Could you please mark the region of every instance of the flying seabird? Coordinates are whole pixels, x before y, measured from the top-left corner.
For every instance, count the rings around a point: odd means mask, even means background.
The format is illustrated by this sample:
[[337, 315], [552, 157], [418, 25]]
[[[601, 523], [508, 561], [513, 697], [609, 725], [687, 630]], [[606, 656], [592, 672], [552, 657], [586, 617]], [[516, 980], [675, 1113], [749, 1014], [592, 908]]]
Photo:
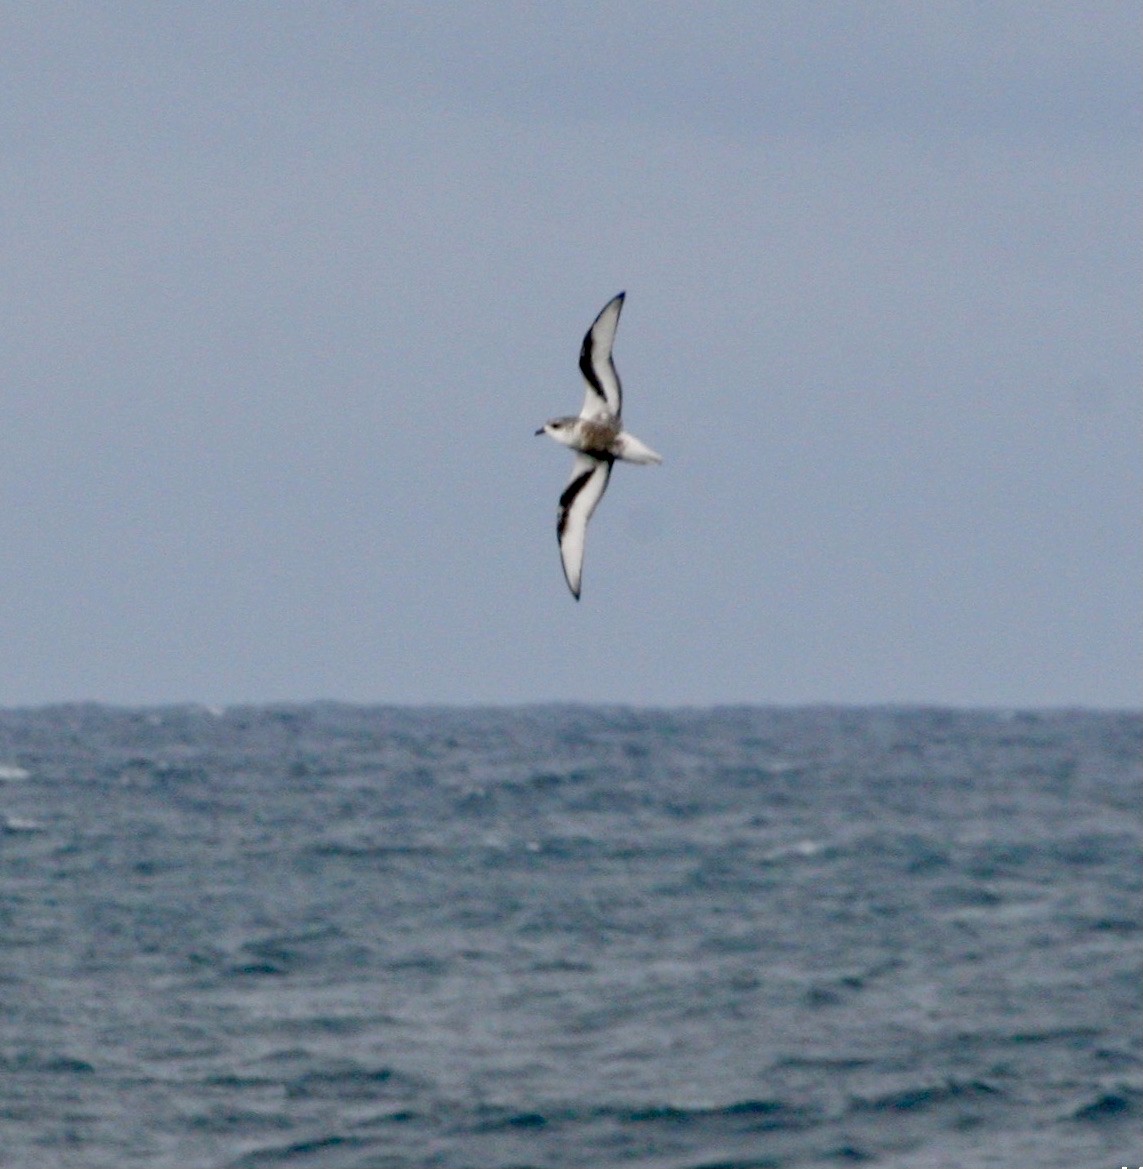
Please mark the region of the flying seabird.
[[606, 490], [615, 459], [641, 464], [661, 464], [661, 456], [621, 428], [621, 384], [612, 359], [612, 348], [626, 292], [620, 292], [602, 309], [584, 338], [578, 363], [586, 385], [583, 407], [579, 416], [563, 416], [547, 422], [535, 434], [545, 434], [576, 451], [571, 477], [560, 497], [557, 518], [557, 532], [564, 574], [573, 597], [579, 601], [587, 523]]

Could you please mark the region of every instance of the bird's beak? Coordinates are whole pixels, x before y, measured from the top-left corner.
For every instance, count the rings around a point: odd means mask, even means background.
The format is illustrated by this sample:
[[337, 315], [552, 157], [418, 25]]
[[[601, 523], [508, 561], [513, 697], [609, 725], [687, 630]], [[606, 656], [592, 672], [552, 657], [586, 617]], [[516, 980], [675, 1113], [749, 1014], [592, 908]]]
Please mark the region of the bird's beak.
[[541, 435], [545, 433], [545, 427], [541, 427], [535, 431], [535, 435], [537, 436]]

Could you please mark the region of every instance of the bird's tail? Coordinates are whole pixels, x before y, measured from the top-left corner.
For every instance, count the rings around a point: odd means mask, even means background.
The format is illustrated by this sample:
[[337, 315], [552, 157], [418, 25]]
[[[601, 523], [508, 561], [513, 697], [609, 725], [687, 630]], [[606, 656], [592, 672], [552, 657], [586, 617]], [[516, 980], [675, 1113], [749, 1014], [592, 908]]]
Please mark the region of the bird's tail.
[[662, 457], [635, 437], [623, 431], [617, 438], [613, 447], [613, 451], [619, 459], [638, 464], [658, 464], [662, 462]]

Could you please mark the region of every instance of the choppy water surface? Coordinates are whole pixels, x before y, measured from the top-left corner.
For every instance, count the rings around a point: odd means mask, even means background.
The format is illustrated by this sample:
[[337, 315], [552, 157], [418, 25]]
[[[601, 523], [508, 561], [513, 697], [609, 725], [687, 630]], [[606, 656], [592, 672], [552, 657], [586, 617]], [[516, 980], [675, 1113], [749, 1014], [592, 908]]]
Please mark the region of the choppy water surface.
[[0, 713], [0, 1164], [16, 1166], [737, 1166], [1112, 1166], [1141, 1165], [1140, 716], [1123, 714], [731, 709], [683, 713], [559, 707], [480, 711], [314, 707], [121, 711], [90, 706]]

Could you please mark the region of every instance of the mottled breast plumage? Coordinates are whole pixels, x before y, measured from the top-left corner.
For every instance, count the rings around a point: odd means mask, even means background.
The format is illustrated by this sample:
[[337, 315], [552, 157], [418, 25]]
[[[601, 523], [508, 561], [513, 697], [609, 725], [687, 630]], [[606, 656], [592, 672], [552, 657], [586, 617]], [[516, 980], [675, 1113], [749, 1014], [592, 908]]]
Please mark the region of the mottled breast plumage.
[[603, 455], [609, 453], [620, 431], [620, 426], [617, 420], [611, 416], [582, 420], [579, 425], [580, 449], [587, 453]]

